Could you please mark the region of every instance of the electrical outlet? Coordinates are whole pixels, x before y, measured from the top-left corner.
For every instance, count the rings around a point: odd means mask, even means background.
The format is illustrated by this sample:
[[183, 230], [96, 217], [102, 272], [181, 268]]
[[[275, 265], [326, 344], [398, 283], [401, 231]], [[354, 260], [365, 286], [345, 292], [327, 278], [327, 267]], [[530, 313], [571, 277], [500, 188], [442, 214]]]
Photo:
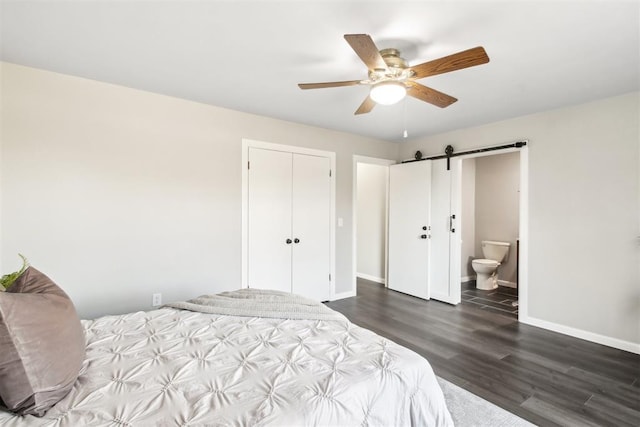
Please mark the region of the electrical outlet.
[[157, 307], [155, 306], [160, 306], [162, 303], [162, 294], [160, 293], [154, 293], [152, 297], [152, 306]]

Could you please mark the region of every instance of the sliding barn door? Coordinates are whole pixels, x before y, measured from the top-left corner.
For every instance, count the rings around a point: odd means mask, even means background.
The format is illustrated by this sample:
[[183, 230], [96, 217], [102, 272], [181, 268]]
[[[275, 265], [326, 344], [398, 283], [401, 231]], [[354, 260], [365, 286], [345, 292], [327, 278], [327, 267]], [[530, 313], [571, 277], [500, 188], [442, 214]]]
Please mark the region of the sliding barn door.
[[459, 187], [461, 172], [461, 159], [450, 159], [450, 168], [447, 170], [447, 159], [432, 160], [431, 181], [431, 260], [430, 264], [431, 268], [430, 286], [431, 298], [453, 304], [460, 303], [461, 285], [460, 269], [461, 261], [460, 256], [461, 236], [459, 211], [460, 201]]
[[270, 289], [291, 292], [319, 301], [330, 300], [331, 244], [331, 192], [330, 159], [326, 157], [249, 147], [248, 195], [248, 218], [247, 283], [250, 288]]
[[292, 201], [291, 194], [293, 153], [261, 149], [250, 147], [249, 152], [248, 199], [248, 285], [252, 288], [268, 289], [292, 292], [291, 266], [292, 262], [291, 252], [292, 244], [291, 228], [292, 220]]
[[429, 264], [430, 246], [429, 233], [431, 163], [427, 161], [420, 161], [411, 163], [392, 165], [389, 169], [390, 184], [389, 189], [388, 288], [426, 299], [430, 298], [429, 287]]

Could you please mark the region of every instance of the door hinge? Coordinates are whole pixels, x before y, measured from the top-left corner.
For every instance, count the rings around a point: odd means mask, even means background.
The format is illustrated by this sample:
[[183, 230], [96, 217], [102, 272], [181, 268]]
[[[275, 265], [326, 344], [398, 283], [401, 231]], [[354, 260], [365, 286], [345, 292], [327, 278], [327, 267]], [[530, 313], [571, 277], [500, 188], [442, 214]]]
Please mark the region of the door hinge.
[[332, 172], [330, 168], [329, 175], [330, 178], [332, 176]]
[[331, 274], [329, 274], [329, 281], [331, 281]]
[[250, 169], [250, 161], [248, 161], [247, 164], [247, 168]]

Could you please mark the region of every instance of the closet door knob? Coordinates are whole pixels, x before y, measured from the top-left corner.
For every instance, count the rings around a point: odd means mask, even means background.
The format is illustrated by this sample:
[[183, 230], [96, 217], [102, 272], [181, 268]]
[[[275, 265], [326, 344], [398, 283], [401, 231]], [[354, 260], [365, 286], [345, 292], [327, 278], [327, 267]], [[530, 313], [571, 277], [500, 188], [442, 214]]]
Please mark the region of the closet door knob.
[[290, 239], [286, 239], [286, 244], [291, 244], [292, 242], [292, 240]]
[[425, 234], [423, 234], [419, 237], [422, 239], [427, 239], [427, 235]]
[[295, 242], [296, 244], [300, 242], [301, 241], [297, 238], [295, 238], [294, 240], [294, 244]]

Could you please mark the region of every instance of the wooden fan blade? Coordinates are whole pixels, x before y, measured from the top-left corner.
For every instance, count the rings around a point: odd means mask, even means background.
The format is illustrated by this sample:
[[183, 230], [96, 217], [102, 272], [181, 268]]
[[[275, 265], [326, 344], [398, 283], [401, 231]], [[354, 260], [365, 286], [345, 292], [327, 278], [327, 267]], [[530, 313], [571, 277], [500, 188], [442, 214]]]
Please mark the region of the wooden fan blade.
[[415, 74], [414, 78], [418, 79], [439, 74], [450, 72], [482, 64], [489, 62], [489, 58], [486, 53], [483, 47], [477, 47], [468, 50], [430, 61], [411, 67]]
[[351, 86], [359, 84], [361, 80], [354, 80], [350, 81], [331, 82], [319, 83], [302, 83], [298, 84], [299, 88], [304, 90], [305, 89], [310, 89], [327, 88], [336, 87]]
[[376, 103], [372, 100], [370, 96], [367, 96], [367, 97], [356, 111], [354, 114], [357, 115], [368, 113], [375, 107]]
[[387, 66], [378, 49], [369, 35], [365, 34], [348, 34], [343, 36], [364, 63], [365, 63], [369, 70], [377, 70], [375, 69], [387, 70]]
[[408, 87], [407, 92], [408, 95], [421, 100], [432, 104], [442, 108], [446, 107], [457, 101], [457, 99], [438, 91], [415, 82], [407, 82]]

